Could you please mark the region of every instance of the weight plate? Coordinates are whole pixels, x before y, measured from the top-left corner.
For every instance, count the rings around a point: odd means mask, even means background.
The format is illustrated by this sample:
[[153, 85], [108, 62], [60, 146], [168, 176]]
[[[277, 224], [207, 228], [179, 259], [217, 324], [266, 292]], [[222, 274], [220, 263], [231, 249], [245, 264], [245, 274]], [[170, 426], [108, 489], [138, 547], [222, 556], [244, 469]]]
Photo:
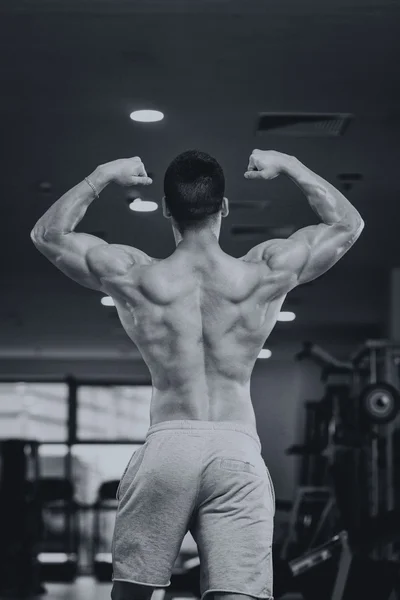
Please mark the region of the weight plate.
[[381, 382], [367, 385], [361, 393], [360, 398], [360, 407], [363, 415], [367, 421], [373, 424], [387, 424], [395, 419], [400, 409], [400, 396], [398, 390], [388, 383]]

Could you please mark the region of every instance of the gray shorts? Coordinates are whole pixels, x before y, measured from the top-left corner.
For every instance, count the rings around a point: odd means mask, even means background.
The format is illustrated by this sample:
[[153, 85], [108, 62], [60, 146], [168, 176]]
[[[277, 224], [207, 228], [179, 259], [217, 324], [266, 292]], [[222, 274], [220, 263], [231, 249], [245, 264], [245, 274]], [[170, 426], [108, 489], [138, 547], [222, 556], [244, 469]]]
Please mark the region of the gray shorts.
[[170, 583], [170, 577], [185, 535], [189, 530], [198, 546], [200, 562], [200, 583], [202, 598], [210, 592], [225, 592], [243, 594], [271, 600], [273, 583], [272, 566], [272, 544], [275, 503], [273, 485], [267, 468], [261, 455], [261, 444], [255, 428], [231, 422], [188, 421], [166, 421], [150, 428], [143, 446], [134, 453], [123, 475], [117, 494], [119, 503], [113, 541], [113, 565], [114, 597], [119, 597], [116, 588], [119, 582], [137, 583], [154, 587], [167, 587]]

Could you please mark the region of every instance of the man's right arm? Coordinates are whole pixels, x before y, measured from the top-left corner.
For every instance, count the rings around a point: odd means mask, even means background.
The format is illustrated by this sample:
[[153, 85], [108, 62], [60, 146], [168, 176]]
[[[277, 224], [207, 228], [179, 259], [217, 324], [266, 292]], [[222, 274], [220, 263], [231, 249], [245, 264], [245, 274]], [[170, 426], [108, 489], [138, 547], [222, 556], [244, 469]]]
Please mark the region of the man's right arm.
[[249, 254], [254, 258], [265, 262], [274, 271], [286, 271], [293, 274], [294, 285], [305, 283], [319, 277], [334, 265], [353, 245], [363, 230], [364, 222], [357, 210], [336, 188], [306, 167], [295, 158], [276, 152], [265, 152], [257, 150], [251, 155], [248, 170], [244, 175], [250, 179], [271, 179], [282, 173], [290, 177], [305, 194], [311, 207], [321, 219], [322, 223], [300, 229], [287, 239], [279, 240], [270, 240], [254, 248]]

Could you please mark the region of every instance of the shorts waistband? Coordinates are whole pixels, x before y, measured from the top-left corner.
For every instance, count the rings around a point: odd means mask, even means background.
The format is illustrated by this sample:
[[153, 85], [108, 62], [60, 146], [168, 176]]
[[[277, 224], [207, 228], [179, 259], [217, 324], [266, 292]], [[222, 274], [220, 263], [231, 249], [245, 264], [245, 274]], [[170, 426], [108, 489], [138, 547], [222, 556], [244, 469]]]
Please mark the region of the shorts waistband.
[[172, 430], [185, 430], [222, 431], [233, 431], [245, 434], [251, 437], [258, 444], [261, 450], [261, 443], [255, 427], [249, 424], [245, 424], [227, 421], [220, 422], [192, 420], [175, 420], [173, 421], [167, 421], [153, 425], [149, 429], [147, 433], [146, 439], [151, 435], [159, 431]]

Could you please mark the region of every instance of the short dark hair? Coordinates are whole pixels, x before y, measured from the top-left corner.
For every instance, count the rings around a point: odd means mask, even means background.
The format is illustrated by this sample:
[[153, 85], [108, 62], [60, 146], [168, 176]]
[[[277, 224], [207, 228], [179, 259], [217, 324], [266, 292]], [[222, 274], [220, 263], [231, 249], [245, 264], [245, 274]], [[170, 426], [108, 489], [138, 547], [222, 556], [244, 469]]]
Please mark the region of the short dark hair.
[[180, 231], [197, 228], [205, 223], [221, 210], [225, 187], [225, 179], [223, 171], [216, 159], [206, 153], [195, 150], [189, 150], [178, 155], [167, 168], [164, 179], [164, 193], [167, 206]]

